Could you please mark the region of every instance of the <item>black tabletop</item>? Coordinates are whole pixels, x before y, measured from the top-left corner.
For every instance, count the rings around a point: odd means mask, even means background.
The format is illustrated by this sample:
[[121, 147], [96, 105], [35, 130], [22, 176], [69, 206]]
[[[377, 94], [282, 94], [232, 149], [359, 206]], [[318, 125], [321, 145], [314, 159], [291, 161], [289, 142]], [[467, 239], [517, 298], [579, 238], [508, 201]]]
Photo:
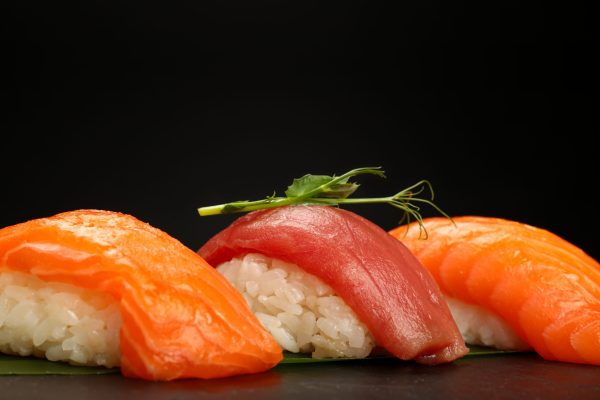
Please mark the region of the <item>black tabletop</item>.
[[115, 375], [84, 376], [0, 376], [0, 398], [21, 399], [93, 399], [112, 400], [140, 398], [151, 400], [158, 399], [283, 399], [434, 399], [600, 399], [600, 367], [545, 361], [534, 354], [503, 355], [483, 356], [460, 360], [451, 364], [432, 367], [389, 359], [348, 363], [300, 364], [282, 365], [266, 373], [213, 380], [185, 380], [170, 382], [147, 382]]

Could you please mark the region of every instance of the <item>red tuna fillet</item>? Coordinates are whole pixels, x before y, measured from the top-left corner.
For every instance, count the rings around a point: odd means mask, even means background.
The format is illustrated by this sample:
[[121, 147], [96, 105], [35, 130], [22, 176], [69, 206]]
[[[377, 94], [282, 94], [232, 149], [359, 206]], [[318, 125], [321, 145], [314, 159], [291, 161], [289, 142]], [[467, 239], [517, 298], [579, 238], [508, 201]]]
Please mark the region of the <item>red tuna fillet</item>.
[[397, 357], [406, 360], [412, 359], [425, 364], [435, 364], [452, 361], [464, 355], [468, 351], [438, 287], [433, 278], [407, 248], [375, 224], [351, 212], [326, 206], [292, 206], [252, 212], [242, 217], [208, 241], [198, 252], [209, 264], [216, 266], [235, 257], [249, 253], [259, 253], [293, 263], [327, 283], [351, 307], [370, 330], [378, 344]]

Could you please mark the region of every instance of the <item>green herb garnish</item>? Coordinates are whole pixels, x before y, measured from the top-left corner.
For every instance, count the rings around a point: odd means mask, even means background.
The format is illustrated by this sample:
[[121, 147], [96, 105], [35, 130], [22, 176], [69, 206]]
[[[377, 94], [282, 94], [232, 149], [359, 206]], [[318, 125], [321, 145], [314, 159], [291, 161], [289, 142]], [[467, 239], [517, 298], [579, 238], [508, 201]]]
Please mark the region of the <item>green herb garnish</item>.
[[[449, 219], [450, 217], [433, 203], [434, 193], [431, 183], [426, 180], [422, 180], [411, 186], [402, 190], [394, 195], [386, 197], [366, 198], [349, 198], [360, 185], [349, 180], [353, 177], [364, 174], [370, 174], [385, 178], [385, 174], [381, 167], [366, 167], [351, 170], [340, 176], [314, 175], [308, 174], [300, 178], [296, 178], [285, 192], [285, 197], [274, 194], [261, 200], [251, 201], [238, 201], [212, 206], [202, 207], [197, 210], [201, 216], [247, 212], [263, 209], [302, 204], [310, 204], [330, 206], [336, 206], [348, 204], [367, 204], [380, 203], [389, 204], [403, 211], [403, 215], [398, 223], [410, 223], [413, 219], [418, 222], [422, 233], [426, 235], [420, 210], [420, 204], [427, 204]], [[429, 192], [429, 198], [416, 197], [425, 192]]]

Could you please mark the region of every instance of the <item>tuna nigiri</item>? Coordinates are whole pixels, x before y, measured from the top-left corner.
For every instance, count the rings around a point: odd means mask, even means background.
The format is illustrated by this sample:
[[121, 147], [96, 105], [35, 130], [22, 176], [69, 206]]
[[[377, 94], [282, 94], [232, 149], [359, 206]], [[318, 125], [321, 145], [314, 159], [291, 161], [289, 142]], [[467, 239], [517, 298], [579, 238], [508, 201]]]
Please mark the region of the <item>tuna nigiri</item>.
[[464, 342], [435, 282], [427, 271], [405, 247], [373, 223], [353, 213], [333, 207], [298, 205], [251, 212], [242, 217], [212, 238], [199, 250], [199, 254], [224, 274], [243, 293], [256, 315], [284, 349], [294, 352], [313, 352], [314, 357], [366, 357], [376, 345], [402, 359], [413, 359], [424, 364], [436, 364], [455, 360], [467, 352]]
[[482, 217], [454, 217], [455, 225], [447, 219], [433, 218], [424, 220], [424, 226], [428, 234], [427, 240], [420, 239], [418, 226], [400, 227], [389, 232], [407, 246], [433, 275], [446, 297], [458, 324], [467, 342], [509, 349], [523, 349], [531, 347], [545, 359], [600, 365], [600, 265], [580, 249], [548, 231], [520, 223], [501, 219]]
[[198, 255], [167, 234], [128, 215], [113, 212], [93, 210], [81, 210], [59, 214], [53, 217], [34, 220], [0, 230], [0, 351], [8, 354], [33, 355], [85, 365], [120, 366], [123, 375], [153, 380], [167, 380], [189, 377], [209, 378], [264, 371], [276, 365], [282, 358], [281, 349], [247, 307], [244, 299], [230, 284]]

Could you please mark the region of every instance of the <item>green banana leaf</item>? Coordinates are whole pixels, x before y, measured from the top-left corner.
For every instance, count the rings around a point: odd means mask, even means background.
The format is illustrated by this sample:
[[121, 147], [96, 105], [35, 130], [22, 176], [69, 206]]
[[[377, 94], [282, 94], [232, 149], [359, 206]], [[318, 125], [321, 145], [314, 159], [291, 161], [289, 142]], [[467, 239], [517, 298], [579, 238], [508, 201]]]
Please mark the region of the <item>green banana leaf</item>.
[[[310, 354], [292, 353], [284, 352], [284, 358], [279, 364], [319, 363], [334, 362], [354, 362], [361, 361], [366, 362], [371, 360], [392, 359], [396, 358], [388, 354], [374, 355], [360, 359], [352, 358], [330, 358], [318, 359], [312, 358]], [[516, 351], [506, 351], [482, 346], [468, 345], [469, 353], [462, 358], [467, 358], [486, 355], [497, 355], [502, 354], [519, 353]]]
[[[90, 375], [113, 374], [119, 373], [119, 368], [114, 368], [94, 367], [76, 366], [61, 362], [54, 362], [43, 359], [31, 357], [23, 357], [3, 355], [0, 354], [0, 375]], [[336, 362], [366, 362], [381, 359], [393, 359], [393, 356], [387, 355], [380, 355], [372, 356], [362, 359], [316, 359], [311, 357], [310, 354], [297, 354], [285, 352], [284, 358], [279, 365], [292, 364], [327, 363]], [[479, 346], [469, 346], [470, 351], [465, 358], [487, 355], [492, 355], [518, 353], [513, 351], [505, 351]]]
[[62, 362], [54, 362], [43, 359], [31, 357], [8, 356], [0, 354], [0, 375], [93, 375], [119, 373], [119, 368], [113, 368], [77, 366], [72, 365]]

